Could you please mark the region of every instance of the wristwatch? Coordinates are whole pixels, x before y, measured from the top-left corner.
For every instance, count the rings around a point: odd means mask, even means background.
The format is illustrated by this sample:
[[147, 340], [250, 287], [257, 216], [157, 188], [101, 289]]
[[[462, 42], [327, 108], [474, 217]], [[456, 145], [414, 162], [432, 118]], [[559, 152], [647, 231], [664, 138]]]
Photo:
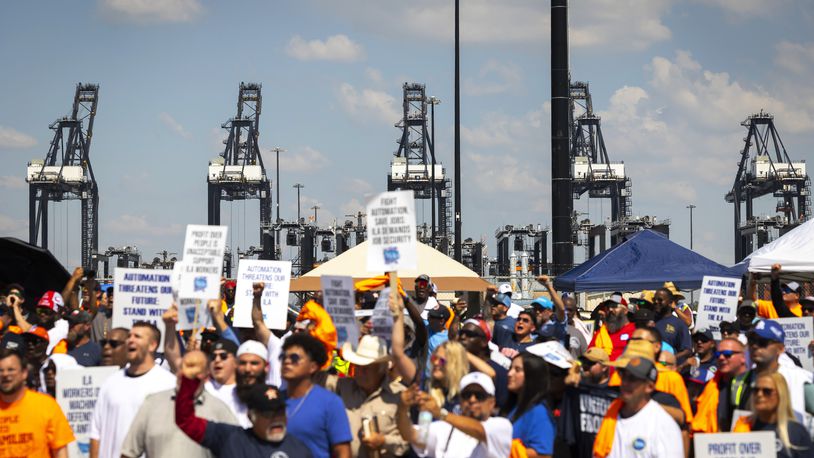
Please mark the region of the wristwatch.
[[448, 410], [444, 408], [441, 408], [440, 411], [439, 416], [439, 420], [444, 421], [449, 414]]

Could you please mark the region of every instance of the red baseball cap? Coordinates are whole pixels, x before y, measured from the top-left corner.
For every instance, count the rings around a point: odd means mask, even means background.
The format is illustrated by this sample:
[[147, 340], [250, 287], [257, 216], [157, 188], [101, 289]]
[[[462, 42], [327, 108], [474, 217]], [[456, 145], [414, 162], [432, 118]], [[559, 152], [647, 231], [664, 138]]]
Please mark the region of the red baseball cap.
[[48, 291], [42, 296], [37, 305], [39, 307], [47, 308], [57, 313], [64, 305], [64, 301], [60, 293], [55, 291]]
[[466, 320], [465, 320], [463, 324], [472, 324], [480, 328], [484, 333], [487, 342], [491, 340], [491, 332], [487, 323], [481, 319], [471, 318]]

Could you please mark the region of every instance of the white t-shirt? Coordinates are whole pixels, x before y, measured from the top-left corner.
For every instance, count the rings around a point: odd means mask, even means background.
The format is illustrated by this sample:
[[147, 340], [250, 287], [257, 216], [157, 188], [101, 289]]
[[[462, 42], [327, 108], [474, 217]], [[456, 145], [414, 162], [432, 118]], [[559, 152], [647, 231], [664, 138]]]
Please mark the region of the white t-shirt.
[[47, 348], [46, 353], [50, 355], [55, 346], [62, 340], [66, 339], [68, 334], [69, 328], [69, 323], [64, 319], [58, 319], [55, 323], [53, 328], [47, 331], [49, 338], [49, 343]]
[[618, 417], [615, 429], [612, 448], [608, 458], [634, 457], [639, 458], [684, 458], [683, 444], [681, 432], [676, 422], [657, 402], [650, 400], [639, 412], [628, 418]]
[[247, 415], [248, 409], [246, 405], [241, 402], [237, 396], [236, 389], [236, 384], [222, 385], [211, 379], [205, 382], [205, 387], [206, 391], [213, 395], [226, 404], [230, 409], [239, 423], [244, 428], [250, 428], [252, 425]]
[[121, 446], [126, 437], [131, 424], [144, 400], [147, 395], [174, 388], [176, 384], [176, 377], [164, 369], [156, 365], [146, 373], [136, 377], [127, 376], [125, 369], [119, 370], [109, 377], [101, 387], [91, 421], [90, 438], [99, 441], [99, 458], [121, 457]]
[[504, 417], [491, 417], [482, 423], [486, 434], [487, 442], [481, 442], [459, 430], [452, 427], [449, 423], [442, 421], [436, 421], [430, 424], [428, 439], [424, 451], [415, 446], [412, 447], [420, 457], [439, 458], [505, 458], [510, 455], [512, 436], [512, 423]]
[[[787, 384], [791, 402], [791, 406], [798, 421], [805, 426], [807, 430], [811, 431], [814, 426], [811, 415], [806, 412], [805, 403], [804, 387], [805, 383], [812, 383], [812, 373], [794, 365], [790, 358], [783, 353], [779, 359], [778, 372], [783, 376]], [[784, 364], [784, 357], [788, 360], [788, 364]]]

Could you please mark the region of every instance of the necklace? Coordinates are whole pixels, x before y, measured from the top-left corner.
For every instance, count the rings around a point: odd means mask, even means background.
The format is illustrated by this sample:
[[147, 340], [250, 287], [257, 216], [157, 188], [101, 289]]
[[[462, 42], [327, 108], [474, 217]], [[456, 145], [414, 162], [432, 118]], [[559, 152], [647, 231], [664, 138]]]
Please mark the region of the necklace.
[[290, 413], [289, 414], [287, 410], [287, 417], [289, 420], [295, 415], [296, 415], [302, 406], [304, 402], [310, 394], [311, 390], [313, 389], [313, 385], [312, 385], [301, 399], [297, 405], [293, 412]]

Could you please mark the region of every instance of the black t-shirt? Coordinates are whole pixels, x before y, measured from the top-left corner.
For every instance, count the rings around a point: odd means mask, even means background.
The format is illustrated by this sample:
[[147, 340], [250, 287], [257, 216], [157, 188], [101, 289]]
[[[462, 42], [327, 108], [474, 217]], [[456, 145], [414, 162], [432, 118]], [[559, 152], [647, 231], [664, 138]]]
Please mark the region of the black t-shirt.
[[592, 458], [594, 441], [605, 414], [612, 401], [618, 397], [618, 389], [584, 383], [581, 383], [578, 388], [570, 387], [566, 389], [561, 405], [561, 410], [557, 425], [557, 436], [569, 446], [571, 456], [576, 457]]
[[289, 434], [278, 444], [260, 440], [252, 431], [238, 426], [212, 422], [208, 422], [206, 428], [203, 440], [201, 444], [209, 449], [217, 456], [221, 458], [267, 458], [271, 457], [278, 458], [311, 458], [312, 454], [309, 448], [301, 441]]
[[[814, 446], [805, 428], [800, 424], [791, 420], [787, 425], [788, 430], [789, 440], [793, 446], [802, 448], [798, 450], [788, 450], [783, 444], [778, 434], [776, 438], [776, 445], [777, 457], [788, 458], [810, 458], [814, 457]], [[776, 424], [767, 424], [756, 420], [752, 427], [752, 431], [775, 431], [777, 434]]]
[[505, 406], [508, 399], [508, 370], [496, 362], [487, 358], [487, 362], [490, 366], [495, 371], [496, 375], [494, 382], [495, 386], [495, 397], [497, 406], [502, 409]]
[[102, 350], [101, 346], [95, 342], [90, 341], [87, 343], [68, 351], [68, 355], [72, 356], [79, 364], [86, 367], [97, 366], [101, 364]]

